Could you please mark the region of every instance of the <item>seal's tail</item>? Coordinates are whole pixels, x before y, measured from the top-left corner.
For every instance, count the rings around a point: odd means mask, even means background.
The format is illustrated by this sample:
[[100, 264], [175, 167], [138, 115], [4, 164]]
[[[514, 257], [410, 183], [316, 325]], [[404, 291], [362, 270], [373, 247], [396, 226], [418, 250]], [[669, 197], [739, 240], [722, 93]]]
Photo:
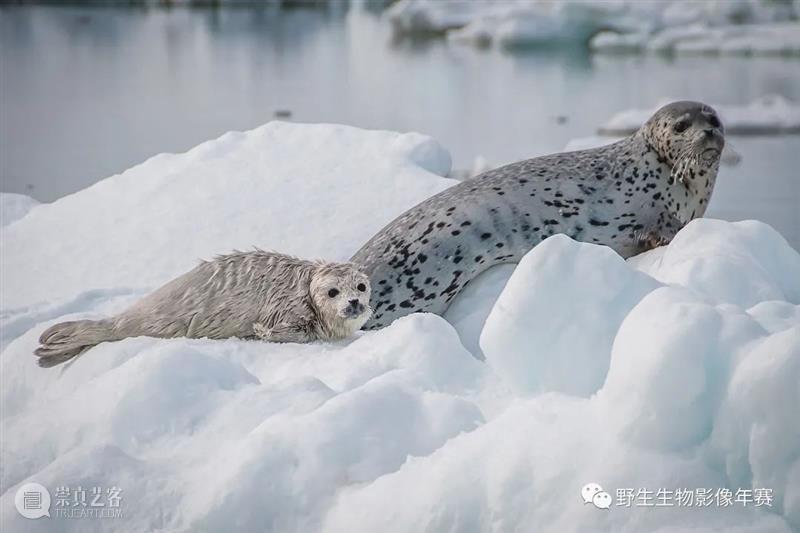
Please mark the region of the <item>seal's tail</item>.
[[39, 339], [41, 345], [33, 353], [39, 357], [38, 365], [47, 368], [60, 364], [69, 360], [95, 345], [105, 341], [118, 340], [114, 333], [113, 322], [106, 320], [95, 321], [91, 320], [61, 322], [52, 326], [43, 332]]

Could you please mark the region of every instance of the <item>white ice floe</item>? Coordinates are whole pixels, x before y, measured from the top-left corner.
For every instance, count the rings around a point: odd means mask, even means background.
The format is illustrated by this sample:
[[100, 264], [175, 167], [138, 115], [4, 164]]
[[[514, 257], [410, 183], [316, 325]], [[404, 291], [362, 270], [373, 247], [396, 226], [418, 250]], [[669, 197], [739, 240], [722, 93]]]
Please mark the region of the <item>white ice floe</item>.
[[0, 227], [3, 227], [24, 217], [29, 212], [40, 203], [29, 196], [13, 193], [0, 193]]
[[576, 138], [569, 141], [565, 146], [563, 150], [565, 152], [585, 150], [601, 147], [617, 142], [622, 139], [621, 137], [601, 136], [591, 136], [587, 137]]
[[[642, 6], [623, 0], [609, 1], [583, 0], [570, 2], [525, 1], [492, 3], [488, 2], [474, 2], [470, 22], [459, 28], [448, 28], [447, 37], [451, 41], [485, 45], [493, 44], [503, 47], [526, 46], [544, 46], [569, 43], [585, 43], [602, 28], [611, 28], [623, 31], [643, 24], [649, 25], [653, 18], [651, 6]], [[427, 12], [429, 2], [417, 0], [404, 0], [409, 11], [413, 6], [418, 11]]]
[[638, 52], [646, 51], [650, 52], [680, 54], [792, 55], [800, 54], [800, 23], [796, 22], [732, 25], [717, 27], [700, 24], [684, 26], [669, 27], [651, 34], [640, 32], [622, 33], [603, 31], [591, 38], [590, 47], [593, 51], [605, 53]]
[[[667, 0], [656, 2], [643, 2], [636, 0], [510, 0], [499, 2], [484, 0], [399, 0], [385, 14], [398, 35], [421, 33], [445, 33], [450, 41], [471, 43], [480, 46], [537, 46], [570, 43], [585, 44], [591, 42], [591, 49], [603, 52], [638, 51], [659, 47], [652, 40], [663, 43], [669, 41], [669, 51], [680, 52], [697, 51], [702, 42], [703, 51], [730, 53], [800, 53], [800, 43], [797, 7], [785, 2], [774, 2], [767, 0], [747, 0], [700, 2], [692, 0]], [[687, 32], [686, 27], [701, 28], [698, 33], [693, 29]]]
[[608, 53], [617, 53], [640, 52], [645, 48], [649, 38], [649, 34], [641, 32], [619, 33], [608, 31], [601, 31], [593, 36], [590, 41], [590, 48], [594, 51]]
[[[181, 155], [163, 155], [55, 203], [42, 205], [3, 229], [0, 388], [2, 450], [0, 521], [8, 531], [391, 531], [683, 531], [790, 532], [800, 527], [800, 442], [795, 409], [800, 402], [800, 256], [770, 226], [757, 222], [693, 221], [669, 245], [625, 262], [608, 248], [554, 236], [532, 250], [519, 265], [498, 267], [477, 278], [454, 302], [446, 319], [422, 313], [342, 342], [301, 345], [232, 340], [134, 338], [97, 346], [62, 368], [37, 368], [32, 351], [42, 330], [58, 320], [111, 314], [202, 257], [255, 244], [314, 257], [346, 258], [384, 223], [414, 203], [454, 183], [440, 177], [449, 171], [449, 154], [429, 137], [333, 126], [274, 123], [246, 133], [229, 134]], [[121, 489], [122, 518], [77, 520], [58, 517], [81, 487], [91, 502], [93, 487]], [[51, 519], [25, 520], [13, 506], [17, 489], [29, 481], [43, 484], [52, 493]], [[580, 487], [598, 482], [613, 500], [609, 510], [583, 503]], [[711, 489], [711, 505], [687, 504], [687, 492]], [[735, 501], [723, 509], [727, 489]]]
[[[752, 135], [758, 135], [792, 133], [800, 133], [800, 105], [779, 95], [766, 95], [744, 106], [724, 105], [712, 105], [719, 113], [727, 134]], [[651, 109], [631, 109], [616, 114], [598, 129], [598, 133], [607, 136], [623, 136], [634, 132], [663, 105], [669, 103], [673, 99], [663, 99]]]
[[494, 168], [483, 155], [478, 155], [474, 159], [470, 169], [452, 169], [448, 176], [448, 177], [462, 181], [464, 180], [473, 178], [485, 172]]
[[399, 35], [410, 34], [442, 33], [449, 29], [462, 27], [475, 18], [485, 14], [485, 10], [495, 8], [470, 0], [449, 0], [434, 2], [411, 0], [413, 1], [402, 0], [394, 3], [384, 14], [392, 25], [394, 32]]
[[256, 246], [314, 258], [345, 260], [373, 234], [407, 208], [456, 182], [442, 177], [450, 171], [450, 154], [431, 138], [414, 133], [368, 132], [345, 126], [311, 125], [273, 122], [249, 132], [231, 132], [214, 141], [201, 144], [184, 154], [163, 154], [86, 189], [36, 209], [3, 233], [3, 274], [14, 280], [0, 295], [0, 307], [9, 308], [76, 298], [86, 290], [125, 287], [153, 288], [215, 254]]

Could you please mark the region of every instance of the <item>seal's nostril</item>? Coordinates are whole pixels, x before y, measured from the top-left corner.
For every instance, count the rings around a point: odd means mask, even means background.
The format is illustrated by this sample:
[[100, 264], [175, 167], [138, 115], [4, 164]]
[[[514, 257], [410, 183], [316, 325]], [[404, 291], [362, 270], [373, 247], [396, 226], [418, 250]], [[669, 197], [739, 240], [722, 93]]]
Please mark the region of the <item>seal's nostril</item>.
[[357, 299], [351, 299], [353, 300], [349, 300], [349, 304], [353, 307], [355, 307], [359, 304], [359, 300]]

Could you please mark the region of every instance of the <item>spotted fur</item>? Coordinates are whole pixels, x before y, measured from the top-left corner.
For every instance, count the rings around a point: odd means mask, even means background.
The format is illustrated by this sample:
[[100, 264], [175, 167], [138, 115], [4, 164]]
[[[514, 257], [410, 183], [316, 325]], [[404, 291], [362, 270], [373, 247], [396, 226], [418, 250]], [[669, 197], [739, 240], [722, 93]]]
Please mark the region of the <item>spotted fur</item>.
[[220, 256], [212, 261], [203, 262], [189, 272], [169, 282], [115, 317], [101, 320], [85, 320], [59, 323], [45, 330], [39, 339], [41, 346], [35, 350], [40, 366], [49, 367], [66, 361], [97, 344], [137, 336], [168, 338], [179, 337], [224, 339], [229, 337], [256, 338], [276, 342], [306, 342], [347, 337], [362, 327], [370, 315], [370, 285], [367, 276], [352, 264], [309, 261], [271, 252], [257, 250]]
[[350, 259], [362, 267], [371, 279], [373, 316], [366, 326], [369, 330], [385, 326], [400, 316], [421, 311], [441, 314], [468, 282], [490, 267], [502, 263], [514, 263], [538, 243], [556, 233], [564, 233], [577, 240], [609, 246], [626, 258], [669, 241], [692, 218], [703, 216], [712, 192], [724, 143], [724, 130], [714, 109], [700, 102], [675, 102], [660, 109], [637, 132], [622, 141], [600, 148], [533, 158], [495, 169], [437, 194], [401, 215], [378, 233]]

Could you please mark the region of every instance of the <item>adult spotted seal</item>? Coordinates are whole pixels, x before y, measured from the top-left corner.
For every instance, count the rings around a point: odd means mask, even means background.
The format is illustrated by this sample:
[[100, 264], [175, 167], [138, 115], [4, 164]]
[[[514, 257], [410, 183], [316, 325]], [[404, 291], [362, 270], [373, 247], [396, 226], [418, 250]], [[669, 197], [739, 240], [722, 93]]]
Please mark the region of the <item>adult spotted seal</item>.
[[276, 342], [304, 342], [344, 338], [361, 328], [372, 313], [369, 306], [370, 280], [353, 264], [308, 261], [285, 255], [258, 250], [253, 252], [228, 254], [201, 264], [153, 292], [117, 316], [102, 320], [84, 320], [59, 323], [44, 331], [39, 340], [42, 345], [35, 351], [41, 367], [50, 367], [68, 360], [96, 344], [137, 336], [209, 338], [220, 339], [232, 337], [261, 339]]
[[625, 258], [669, 241], [688, 221], [704, 214], [714, 185], [724, 142], [724, 129], [714, 109], [700, 102], [680, 101], [662, 107], [633, 135], [616, 143], [595, 149], [557, 154], [525, 160], [492, 170], [437, 194], [401, 215], [378, 233], [350, 259], [362, 267], [371, 279], [373, 318], [365, 325], [369, 329], [385, 326], [402, 315], [423, 311], [441, 314], [468, 282], [493, 265], [517, 261], [534, 246], [552, 234], [563, 233], [577, 240], [609, 246]]

